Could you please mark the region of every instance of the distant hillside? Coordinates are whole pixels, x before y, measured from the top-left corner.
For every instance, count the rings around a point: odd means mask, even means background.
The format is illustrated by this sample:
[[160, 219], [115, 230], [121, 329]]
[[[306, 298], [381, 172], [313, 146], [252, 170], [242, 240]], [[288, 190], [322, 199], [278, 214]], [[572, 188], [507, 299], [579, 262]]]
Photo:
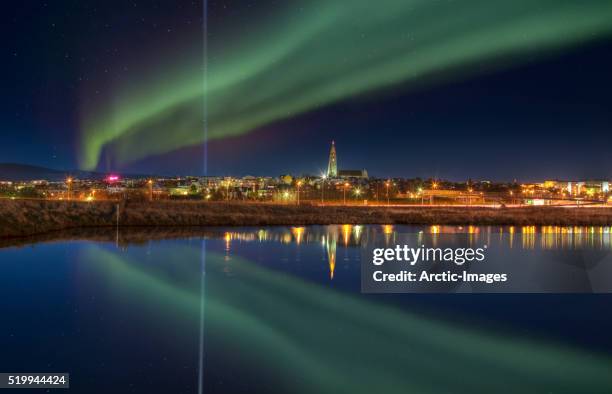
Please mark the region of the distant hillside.
[[20, 181], [41, 180], [60, 181], [64, 179], [69, 175], [79, 178], [98, 178], [103, 176], [97, 173], [78, 171], [63, 171], [37, 166], [23, 164], [9, 163], [0, 163], [0, 181]]

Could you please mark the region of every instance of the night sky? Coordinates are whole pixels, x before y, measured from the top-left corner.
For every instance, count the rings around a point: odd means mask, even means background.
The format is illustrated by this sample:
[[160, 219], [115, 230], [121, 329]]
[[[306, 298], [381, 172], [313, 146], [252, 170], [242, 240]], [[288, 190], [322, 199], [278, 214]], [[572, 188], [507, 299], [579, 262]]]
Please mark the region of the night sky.
[[[2, 94], [0, 162], [17, 162], [67, 170], [76, 168], [138, 173], [236, 175], [318, 174], [325, 169], [330, 140], [336, 141], [340, 169], [366, 168], [373, 176], [432, 177], [451, 179], [527, 180], [612, 178], [612, 9], [609, 1], [588, 1], [445, 2], [353, 1], [350, 11], [342, 1], [267, 1], [160, 1], [20, 1], [2, 11]], [[202, 145], [206, 134], [210, 138], [206, 148]]]

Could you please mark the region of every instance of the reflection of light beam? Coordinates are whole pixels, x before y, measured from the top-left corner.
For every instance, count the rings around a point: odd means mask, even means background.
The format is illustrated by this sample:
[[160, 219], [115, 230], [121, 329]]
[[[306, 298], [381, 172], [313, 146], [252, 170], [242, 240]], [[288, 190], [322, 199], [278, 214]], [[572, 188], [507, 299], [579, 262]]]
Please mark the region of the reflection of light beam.
[[200, 315], [199, 338], [199, 348], [198, 371], [198, 393], [203, 394], [204, 378], [204, 334], [205, 312], [205, 283], [206, 261], [206, 241], [202, 239], [200, 274], [200, 291], [199, 296], [200, 304], [199, 317]]
[[[300, 3], [299, 14], [290, 3], [268, 18], [249, 23], [248, 34], [241, 34], [240, 24], [228, 17], [228, 30], [215, 32], [206, 61], [208, 83], [204, 89], [200, 52], [182, 64], [162, 68], [152, 81], [140, 77], [138, 67], [133, 67], [132, 86], [122, 86], [108, 93], [109, 103], [96, 102], [95, 109], [84, 113], [81, 164], [86, 168], [96, 167], [103, 149], [119, 164], [203, 142], [203, 100], [206, 108], [206, 129], [210, 139], [240, 135], [275, 121], [374, 90], [410, 81], [422, 81], [425, 77], [456, 78], [459, 72], [479, 72], [484, 62], [506, 56], [506, 64], [609, 35], [612, 28], [612, 1], [571, 2], [518, 0], [503, 2], [480, 0], [465, 2], [460, 7], [450, 2], [378, 0], [375, 5], [369, 0], [313, 0]], [[476, 63], [479, 67], [464, 67]]]

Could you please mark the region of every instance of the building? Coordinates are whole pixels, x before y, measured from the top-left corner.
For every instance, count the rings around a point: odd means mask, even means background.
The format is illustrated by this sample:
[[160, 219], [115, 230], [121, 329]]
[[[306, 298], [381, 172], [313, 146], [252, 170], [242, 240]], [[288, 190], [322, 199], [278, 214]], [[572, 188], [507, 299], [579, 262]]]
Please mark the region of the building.
[[335, 142], [333, 140], [332, 142], [331, 149], [330, 149], [328, 165], [327, 173], [327, 177], [330, 178], [335, 178], [338, 176], [337, 163], [337, 159], [335, 146]]
[[363, 169], [364, 170], [342, 170], [338, 171], [338, 178], [345, 178], [368, 179], [368, 175], [367, 170]]
[[337, 178], [346, 179], [368, 179], [368, 174], [365, 169], [359, 170], [338, 170], [337, 155], [336, 149], [334, 140], [332, 144], [330, 149], [328, 165], [326, 176], [333, 179]]

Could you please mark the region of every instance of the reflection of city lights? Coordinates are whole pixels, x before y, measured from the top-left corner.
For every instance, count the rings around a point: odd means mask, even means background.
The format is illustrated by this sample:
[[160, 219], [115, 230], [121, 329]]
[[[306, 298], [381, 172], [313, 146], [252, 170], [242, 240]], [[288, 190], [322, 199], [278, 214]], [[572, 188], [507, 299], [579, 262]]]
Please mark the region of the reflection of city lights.
[[335, 237], [329, 236], [327, 238], [323, 236], [325, 247], [327, 251], [329, 268], [330, 274], [330, 280], [334, 280], [334, 275], [336, 263], [336, 241]]
[[431, 234], [439, 234], [440, 232], [440, 226], [436, 225], [434, 225], [430, 227], [430, 230]]
[[291, 230], [297, 244], [301, 244], [303, 236], [305, 229], [305, 227], [292, 227]]
[[352, 229], [352, 225], [346, 224], [342, 226], [342, 232], [344, 245], [346, 246], [349, 244], [351, 231]]
[[383, 233], [386, 234], [392, 234], [393, 232], [393, 225], [383, 225]]
[[363, 231], [363, 226], [361, 225], [354, 225], [353, 228], [354, 238], [356, 242], [359, 242]]
[[[228, 232], [226, 232], [224, 236], [225, 244], [225, 251], [228, 252], [230, 251], [231, 238], [232, 238], [231, 234]], [[229, 256], [226, 256], [226, 261], [228, 257]]]

